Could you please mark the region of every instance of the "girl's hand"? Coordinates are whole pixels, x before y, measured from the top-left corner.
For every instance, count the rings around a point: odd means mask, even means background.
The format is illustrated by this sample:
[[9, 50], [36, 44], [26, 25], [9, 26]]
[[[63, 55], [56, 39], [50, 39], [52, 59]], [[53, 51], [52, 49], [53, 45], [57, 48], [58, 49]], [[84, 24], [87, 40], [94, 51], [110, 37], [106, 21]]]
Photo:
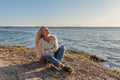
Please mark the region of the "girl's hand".
[[54, 48], [50, 51], [55, 52], [57, 50]]

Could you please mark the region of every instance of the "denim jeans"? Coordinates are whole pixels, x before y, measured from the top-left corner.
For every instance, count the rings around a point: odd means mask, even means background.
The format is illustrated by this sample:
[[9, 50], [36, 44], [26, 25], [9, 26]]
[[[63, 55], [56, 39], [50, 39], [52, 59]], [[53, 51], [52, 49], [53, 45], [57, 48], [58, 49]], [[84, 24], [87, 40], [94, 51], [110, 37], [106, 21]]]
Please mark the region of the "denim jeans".
[[59, 48], [54, 54], [53, 56], [52, 53], [48, 52], [48, 54], [43, 56], [42, 59], [44, 63], [50, 63], [48, 62], [53, 63], [57, 68], [64, 55], [64, 53], [65, 49], [63, 48]]

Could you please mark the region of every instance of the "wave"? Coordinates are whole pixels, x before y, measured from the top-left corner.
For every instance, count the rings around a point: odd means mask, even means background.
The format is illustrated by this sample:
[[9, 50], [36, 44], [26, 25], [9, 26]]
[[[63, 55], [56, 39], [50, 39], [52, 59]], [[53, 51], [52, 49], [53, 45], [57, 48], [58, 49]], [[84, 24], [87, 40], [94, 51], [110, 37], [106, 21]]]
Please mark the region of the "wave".
[[104, 42], [110, 42], [114, 44], [120, 44], [120, 40], [101, 40]]

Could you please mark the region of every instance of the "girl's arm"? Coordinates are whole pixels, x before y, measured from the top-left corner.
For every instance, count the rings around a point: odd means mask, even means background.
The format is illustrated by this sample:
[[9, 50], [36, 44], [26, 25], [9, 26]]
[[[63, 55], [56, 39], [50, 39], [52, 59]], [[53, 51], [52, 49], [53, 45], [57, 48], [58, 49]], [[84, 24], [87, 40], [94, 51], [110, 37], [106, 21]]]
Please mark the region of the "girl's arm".
[[58, 40], [56, 36], [54, 36], [54, 46], [53, 51], [56, 51], [58, 48]]

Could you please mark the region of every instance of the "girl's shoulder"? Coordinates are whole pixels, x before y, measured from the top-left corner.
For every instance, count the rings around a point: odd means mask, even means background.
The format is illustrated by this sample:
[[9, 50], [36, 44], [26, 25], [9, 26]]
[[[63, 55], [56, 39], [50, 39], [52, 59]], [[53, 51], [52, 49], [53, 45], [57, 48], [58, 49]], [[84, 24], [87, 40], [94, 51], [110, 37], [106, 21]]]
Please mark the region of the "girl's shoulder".
[[56, 35], [50, 35], [51, 38], [57, 40], [57, 39]]

